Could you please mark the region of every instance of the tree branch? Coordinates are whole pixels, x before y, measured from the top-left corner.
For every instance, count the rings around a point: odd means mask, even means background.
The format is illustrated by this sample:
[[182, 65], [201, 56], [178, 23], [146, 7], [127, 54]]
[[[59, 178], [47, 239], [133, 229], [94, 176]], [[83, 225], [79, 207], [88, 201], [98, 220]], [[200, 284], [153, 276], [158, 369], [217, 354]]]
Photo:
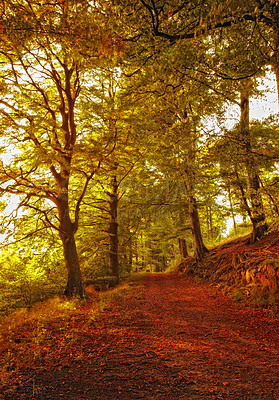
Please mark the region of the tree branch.
[[[148, 11], [151, 17], [152, 30], [154, 36], [161, 37], [170, 41], [173, 42], [180, 40], [187, 39], [196, 38], [197, 36], [201, 36], [209, 32], [217, 29], [230, 27], [238, 23], [241, 23], [247, 21], [262, 22], [271, 27], [277, 23], [274, 20], [263, 13], [244, 12], [243, 15], [237, 17], [229, 16], [223, 17], [223, 22], [219, 22], [214, 24], [208, 23], [203, 29], [200, 25], [200, 18], [195, 26], [191, 28], [189, 32], [178, 34], [171, 34], [160, 30], [159, 15], [158, 11], [156, 8], [155, 2], [151, 0], [152, 6], [148, 4], [145, 0], [141, 0], [141, 2]], [[183, 9], [183, 7], [186, 3], [185, 1], [181, 7], [175, 10], [176, 14]]]
[[90, 181], [93, 177], [97, 169], [98, 170], [100, 168], [101, 162], [99, 161], [98, 165], [96, 170], [95, 170], [88, 176], [87, 177], [81, 194], [77, 202], [75, 210], [75, 216], [74, 227], [75, 227], [74, 231], [76, 232], [78, 228], [79, 219], [80, 207], [82, 201], [85, 195]]

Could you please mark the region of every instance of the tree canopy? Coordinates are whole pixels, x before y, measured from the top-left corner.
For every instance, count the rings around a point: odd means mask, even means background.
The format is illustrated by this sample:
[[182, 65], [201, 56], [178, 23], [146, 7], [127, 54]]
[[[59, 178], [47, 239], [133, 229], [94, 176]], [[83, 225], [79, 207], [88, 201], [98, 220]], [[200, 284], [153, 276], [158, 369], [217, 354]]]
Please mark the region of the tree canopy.
[[[223, 239], [228, 219], [234, 222], [234, 233], [241, 232], [244, 226], [252, 231], [251, 242], [260, 239], [268, 229], [277, 229], [278, 209], [278, 115], [252, 121], [249, 114], [250, 97], [262, 95], [256, 83], [273, 72], [278, 80], [278, 3], [272, 0], [264, 2], [253, 0], [240, 4], [234, 1], [180, 1], [118, 0], [112, 1], [62, 0], [40, 1], [1, 1], [0, 22], [0, 173], [2, 250], [0, 265], [0, 285], [14, 270], [13, 281], [57, 281], [67, 296], [84, 296], [84, 283], [99, 280], [116, 283], [123, 276], [137, 270], [165, 270], [192, 253], [199, 261], [209, 248]], [[239, 120], [232, 129], [226, 126], [226, 110], [233, 104], [239, 107]], [[9, 273], [7, 265], [14, 265]]]

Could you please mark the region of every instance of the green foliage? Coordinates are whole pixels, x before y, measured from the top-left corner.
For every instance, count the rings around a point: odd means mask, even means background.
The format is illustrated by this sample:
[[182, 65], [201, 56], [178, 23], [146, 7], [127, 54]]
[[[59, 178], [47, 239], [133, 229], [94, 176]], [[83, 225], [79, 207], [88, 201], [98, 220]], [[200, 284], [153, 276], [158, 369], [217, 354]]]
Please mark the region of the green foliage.
[[227, 236], [228, 239], [231, 238], [239, 237], [247, 235], [251, 232], [252, 227], [251, 223], [247, 222], [243, 222], [236, 225], [237, 234], [233, 228], [231, 230]]
[[255, 307], [262, 307], [269, 308], [271, 312], [275, 315], [278, 313], [279, 292], [275, 292], [271, 293], [267, 288], [263, 288], [255, 286], [251, 291], [250, 294], [250, 300], [251, 304]]
[[28, 307], [37, 302], [53, 296], [61, 292], [66, 280], [61, 279], [62, 274], [60, 257], [60, 266], [56, 261], [57, 251], [45, 248], [45, 252], [34, 253], [32, 247], [26, 250], [19, 246], [14, 246], [10, 250], [2, 251], [0, 261], [0, 277], [1, 297], [0, 301], [1, 305], [0, 314], [6, 314], [20, 307]]
[[231, 294], [232, 298], [236, 301], [240, 301], [240, 302], [245, 300], [245, 297], [244, 290], [240, 288], [233, 288]]
[[[30, 305], [37, 300], [59, 292], [66, 278], [60, 241], [66, 226], [74, 229], [80, 263], [85, 281], [107, 281], [109, 272], [109, 227], [112, 176], [117, 182], [118, 215], [119, 273], [122, 277], [139, 270], [165, 271], [180, 259], [178, 239], [185, 239], [191, 255], [194, 250], [189, 205], [195, 201], [199, 215], [201, 232], [207, 245], [212, 246], [222, 239], [227, 217], [247, 217], [247, 205], [244, 200], [248, 193], [245, 165], [246, 150], [238, 125], [228, 131], [223, 125], [226, 108], [233, 103], [237, 103], [242, 79], [253, 76], [261, 77], [270, 72], [265, 65], [271, 61], [276, 67], [276, 58], [270, 48], [277, 49], [276, 36], [278, 28], [273, 19], [273, 2], [268, 1], [257, 11], [253, 0], [239, 5], [234, 1], [184, 2], [180, 1], [148, 2], [119, 0], [111, 2], [61, 1], [12, 1], [3, 3], [0, 27], [0, 123], [0, 152], [1, 234], [8, 250], [2, 250], [0, 280], [3, 312], [19, 305]], [[278, 115], [260, 122], [252, 121], [250, 125], [251, 150], [254, 158], [254, 167], [261, 179], [260, 193], [270, 227], [278, 230]], [[237, 224], [237, 234], [246, 233], [250, 226]], [[221, 127], [218, 131], [210, 128], [211, 120], [217, 120]], [[67, 203], [66, 214], [58, 210], [65, 199]], [[69, 224], [61, 223], [67, 213]], [[252, 94], [260, 96], [256, 88]]]

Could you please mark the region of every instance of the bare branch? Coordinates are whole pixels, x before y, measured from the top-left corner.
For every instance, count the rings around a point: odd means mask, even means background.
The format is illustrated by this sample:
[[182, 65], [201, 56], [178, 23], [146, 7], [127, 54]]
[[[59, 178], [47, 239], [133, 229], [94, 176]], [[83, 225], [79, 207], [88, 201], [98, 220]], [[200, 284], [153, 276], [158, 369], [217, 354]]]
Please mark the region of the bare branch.
[[[141, 2], [148, 11], [151, 17], [151, 22], [153, 34], [154, 36], [161, 37], [170, 41], [173, 42], [181, 40], [186, 39], [196, 38], [197, 36], [201, 36], [209, 32], [217, 29], [230, 27], [238, 23], [241, 23], [246, 21], [257, 22], [262, 22], [271, 27], [275, 25], [276, 21], [269, 17], [263, 12], [262, 13], [248, 12], [244, 11], [242, 15], [235, 17], [228, 15], [224, 17], [222, 22], [214, 23], [215, 24], [209, 23], [204, 27], [200, 27], [200, 20], [188, 31], [183, 33], [177, 34], [173, 34], [165, 32], [161, 30], [160, 31], [159, 13], [153, 0], [151, 0], [152, 6], [148, 4], [145, 0], [141, 0]], [[184, 2], [181, 7], [179, 7], [174, 11], [176, 14], [183, 9], [187, 2]]]
[[98, 170], [100, 168], [101, 162], [99, 161], [97, 168], [88, 176], [87, 177], [81, 194], [77, 202], [75, 210], [75, 220], [74, 224], [75, 228], [75, 232], [77, 231], [78, 227], [79, 218], [80, 208], [81, 203], [85, 195], [90, 181], [93, 177], [97, 169]]

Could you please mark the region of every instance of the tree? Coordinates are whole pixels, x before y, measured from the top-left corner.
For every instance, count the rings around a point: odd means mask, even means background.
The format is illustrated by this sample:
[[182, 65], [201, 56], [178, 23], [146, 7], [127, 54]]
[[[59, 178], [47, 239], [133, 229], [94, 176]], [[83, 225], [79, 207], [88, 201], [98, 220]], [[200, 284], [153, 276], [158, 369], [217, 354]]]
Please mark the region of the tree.
[[179, 248], [180, 254], [182, 259], [184, 259], [188, 257], [188, 253], [186, 240], [183, 238], [179, 238], [178, 240], [179, 244]]
[[[190, 2], [169, 0], [162, 3], [146, 0], [134, 1], [135, 5], [141, 3], [149, 16], [149, 23], [145, 20], [153, 35], [167, 41], [171, 44], [190, 40], [197, 37], [214, 37], [219, 31], [224, 43], [242, 41], [245, 36], [244, 32], [251, 31], [246, 37], [246, 54], [239, 58], [239, 65], [244, 66], [243, 73], [237, 66], [235, 70], [236, 74], [227, 74], [225, 62], [219, 63], [216, 72], [225, 79], [243, 79], [253, 75], [265, 65], [271, 65], [276, 75], [278, 88], [279, 82], [279, 32], [278, 23], [279, 7], [276, 1], [272, 0], [263, 1], [257, 0], [251, 0], [240, 3], [233, 0], [224, 1], [212, 0]], [[230, 61], [235, 65], [235, 58]], [[138, 12], [144, 13], [142, 9]]]
[[[43, 14], [44, 9], [38, 3], [24, 2], [23, 6], [12, 3], [5, 13], [6, 18], [4, 32], [8, 35], [1, 43], [2, 78], [1, 107], [1, 122], [6, 131], [1, 133], [8, 149], [16, 149], [15, 155], [9, 164], [1, 163], [1, 192], [20, 196], [19, 207], [34, 210], [42, 227], [57, 231], [63, 246], [64, 258], [68, 276], [65, 293], [68, 297], [76, 294], [82, 297], [84, 293], [80, 266], [76, 246], [75, 237], [79, 224], [80, 207], [88, 186], [98, 166], [97, 159], [94, 167], [90, 166], [80, 171], [77, 164], [78, 146], [83, 137], [77, 127], [80, 122], [76, 111], [86, 77], [85, 73], [88, 62], [80, 56], [73, 44], [81, 32], [80, 19], [72, 27], [74, 33], [71, 37], [72, 47], [69, 47], [68, 37], [61, 36], [61, 29], [68, 31], [69, 24], [73, 24], [73, 18], [85, 9], [80, 3], [67, 5], [55, 3]], [[78, 187], [79, 195], [71, 190], [71, 183], [75, 176], [84, 176], [83, 187]], [[18, 30], [15, 30], [15, 11], [20, 11], [17, 15]], [[49, 29], [53, 29], [51, 39], [46, 33]], [[33, 29], [37, 34], [31, 36]], [[72, 199], [77, 195], [75, 203]]]
[[265, 216], [263, 208], [263, 204], [260, 192], [260, 183], [255, 161], [252, 151], [249, 123], [249, 99], [252, 82], [248, 81], [243, 87], [241, 93], [240, 106], [241, 110], [240, 127], [239, 125], [240, 133], [240, 140], [243, 146], [246, 168], [247, 173], [251, 207], [250, 217], [253, 225], [253, 231], [251, 237], [251, 241], [252, 243], [261, 238], [268, 229], [267, 223], [265, 221]]
[[[86, 201], [87, 205], [84, 209], [83, 221], [86, 228], [82, 233], [82, 240], [91, 242], [92, 247], [96, 250], [94, 263], [99, 262], [102, 266], [100, 273], [107, 276], [113, 276], [117, 282], [125, 270], [120, 261], [125, 263], [122, 243], [126, 241], [122, 236], [128, 229], [123, 225], [121, 209], [126, 195], [126, 182], [134, 171], [142, 168], [145, 146], [137, 129], [140, 125], [139, 107], [132, 97], [127, 101], [126, 79], [119, 66], [117, 60], [110, 59], [103, 62], [101, 66], [93, 71], [87, 73], [88, 82], [84, 90], [85, 95], [81, 109], [81, 129], [89, 134], [79, 147], [84, 165], [89, 165], [91, 159], [97, 158], [101, 165], [94, 177], [94, 186], [88, 189]], [[91, 272], [88, 264], [93, 262], [87, 254], [88, 275], [94, 275], [93, 268], [98, 269], [97, 265], [91, 267]], [[98, 234], [94, 228], [94, 224], [98, 224]], [[90, 219], [88, 211], [91, 207]], [[93, 210], [97, 210], [94, 217]]]

